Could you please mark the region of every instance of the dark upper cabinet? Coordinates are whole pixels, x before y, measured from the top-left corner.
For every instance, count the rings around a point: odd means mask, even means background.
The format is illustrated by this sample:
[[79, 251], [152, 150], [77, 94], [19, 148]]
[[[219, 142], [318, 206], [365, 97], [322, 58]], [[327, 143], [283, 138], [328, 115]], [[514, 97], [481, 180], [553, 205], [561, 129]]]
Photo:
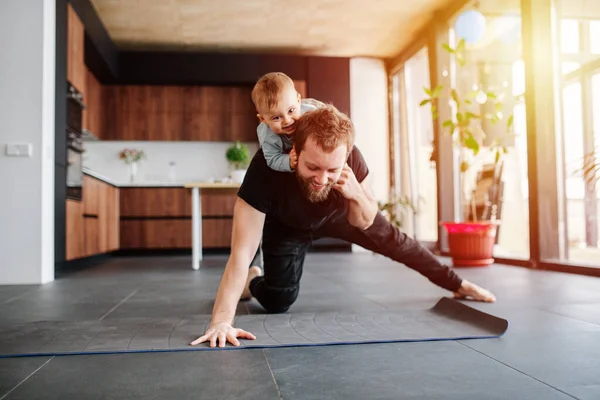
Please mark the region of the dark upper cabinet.
[[113, 140], [186, 141], [216, 141], [225, 142], [238, 140], [245, 141], [255, 141], [258, 121], [250, 96], [251, 86], [160, 86], [138, 85], [110, 85], [105, 87], [105, 128], [102, 139]]

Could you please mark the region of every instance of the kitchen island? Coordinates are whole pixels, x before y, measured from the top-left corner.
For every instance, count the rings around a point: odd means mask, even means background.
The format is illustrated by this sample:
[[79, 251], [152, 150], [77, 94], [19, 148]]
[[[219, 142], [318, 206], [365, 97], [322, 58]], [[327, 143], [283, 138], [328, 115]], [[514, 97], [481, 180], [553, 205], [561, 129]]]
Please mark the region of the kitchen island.
[[230, 183], [138, 181], [133, 183], [111, 179], [91, 169], [84, 168], [83, 197], [80, 201], [67, 199], [66, 231], [67, 261], [108, 253], [119, 254], [140, 254], [191, 251], [197, 270], [204, 250], [226, 251], [230, 248], [233, 219], [233, 210], [239, 185]]
[[192, 195], [192, 267], [194, 270], [198, 270], [202, 259], [202, 210], [201, 189], [239, 189], [240, 184], [236, 183], [197, 182], [184, 184], [185, 189], [191, 189]]

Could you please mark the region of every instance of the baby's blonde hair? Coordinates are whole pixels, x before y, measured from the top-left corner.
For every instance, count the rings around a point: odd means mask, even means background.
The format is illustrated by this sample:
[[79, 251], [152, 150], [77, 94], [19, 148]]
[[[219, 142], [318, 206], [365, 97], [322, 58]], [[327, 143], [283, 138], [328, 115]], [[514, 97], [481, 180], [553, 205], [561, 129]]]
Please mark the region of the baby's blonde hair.
[[251, 94], [252, 100], [258, 112], [265, 107], [271, 109], [277, 105], [279, 94], [286, 88], [290, 86], [295, 89], [292, 79], [285, 74], [280, 72], [272, 72], [264, 75], [258, 80], [253, 89]]

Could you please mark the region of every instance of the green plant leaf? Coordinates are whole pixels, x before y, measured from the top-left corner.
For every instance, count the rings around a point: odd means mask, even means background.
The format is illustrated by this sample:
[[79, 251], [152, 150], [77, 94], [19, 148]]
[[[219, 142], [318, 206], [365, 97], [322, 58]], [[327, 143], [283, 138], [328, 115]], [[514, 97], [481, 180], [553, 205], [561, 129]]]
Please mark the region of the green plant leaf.
[[475, 139], [471, 133], [469, 131], [469, 133], [465, 139], [465, 146], [469, 149], [473, 151], [474, 155], [478, 155], [480, 148], [479, 144]]
[[429, 103], [430, 103], [431, 100], [429, 99], [425, 99], [421, 101], [419, 105], [421, 107]]
[[486, 93], [487, 97], [493, 99], [497, 99], [497, 95], [493, 92], [489, 91], [487, 92]]
[[481, 117], [469, 111], [468, 110], [466, 114], [467, 118], [472, 119], [477, 119]]
[[507, 128], [510, 129], [513, 125], [514, 119], [514, 115], [510, 115], [509, 119], [508, 117]]
[[496, 165], [499, 161], [501, 156], [500, 151], [496, 150], [495, 159], [495, 163]]
[[460, 52], [464, 50], [465, 49], [465, 45], [466, 43], [464, 39], [460, 39], [457, 45], [456, 50], [458, 52]]
[[458, 107], [460, 105], [459, 100], [458, 94], [455, 88], [451, 90], [451, 96], [452, 98], [456, 103]]
[[470, 166], [468, 162], [466, 161], [462, 161], [460, 165], [460, 172], [462, 173], [466, 172], [469, 168]]
[[429, 88], [425, 87], [423, 88], [426, 94], [430, 96], [432, 96], [432, 90]]
[[453, 127], [454, 125], [453, 121], [451, 120], [446, 120], [445, 122], [444, 120], [443, 127]]
[[455, 52], [449, 45], [444, 43], [443, 45], [442, 43], [442, 48], [448, 52], [450, 53], [454, 53]]
[[434, 89], [433, 88], [432, 97], [436, 97], [439, 96], [439, 95], [443, 89], [443, 85], [437, 85]]
[[503, 146], [502, 149], [505, 155], [506, 154], [508, 153], [508, 148], [505, 146]]
[[465, 103], [469, 105], [472, 105], [473, 104], [471, 100], [469, 99], [464, 100]]
[[248, 147], [244, 144], [239, 141], [237, 141], [227, 149], [226, 154], [226, 158], [229, 163], [236, 169], [241, 169], [248, 166], [250, 160], [250, 156]]
[[498, 112], [502, 111], [503, 109], [503, 104], [499, 102], [495, 103], [495, 111]]

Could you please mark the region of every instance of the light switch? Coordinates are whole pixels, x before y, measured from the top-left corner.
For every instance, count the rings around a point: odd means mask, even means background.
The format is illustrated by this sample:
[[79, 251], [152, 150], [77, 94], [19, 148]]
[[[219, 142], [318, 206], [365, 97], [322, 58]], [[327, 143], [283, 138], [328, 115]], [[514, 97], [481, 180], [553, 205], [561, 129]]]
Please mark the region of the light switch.
[[32, 157], [32, 143], [20, 143], [18, 144], [6, 144], [6, 155], [16, 157]]

